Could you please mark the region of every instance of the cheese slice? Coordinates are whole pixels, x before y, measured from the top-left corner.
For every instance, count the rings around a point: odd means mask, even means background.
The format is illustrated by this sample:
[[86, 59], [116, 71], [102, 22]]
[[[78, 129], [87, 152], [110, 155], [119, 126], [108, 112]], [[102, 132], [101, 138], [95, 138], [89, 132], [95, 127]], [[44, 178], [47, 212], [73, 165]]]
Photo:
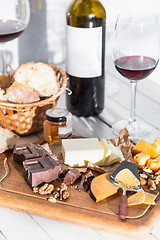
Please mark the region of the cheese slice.
[[84, 164], [88, 161], [91, 162], [95, 164], [100, 161], [102, 160], [103, 161], [104, 154], [104, 150], [102, 146], [97, 138], [81, 138], [77, 139], [63, 139], [62, 142], [62, 154], [64, 159], [64, 163], [72, 167], [81, 167], [86, 165]]
[[120, 149], [118, 148], [120, 147], [116, 147], [112, 144], [107, 143], [107, 140], [105, 139], [101, 139], [100, 142], [104, 149], [103, 165], [103, 166], [107, 166], [111, 165], [116, 162], [121, 160], [125, 160], [124, 159], [123, 155]]
[[143, 203], [145, 199], [145, 193], [143, 189], [138, 192], [129, 197], [127, 201], [128, 206], [138, 205]]
[[134, 194], [128, 198], [128, 203], [127, 201], [128, 206], [132, 206], [141, 204], [154, 205], [155, 205], [155, 200], [157, 196], [157, 195], [146, 192], [143, 189], [138, 192]]
[[154, 205], [155, 205], [155, 200], [157, 196], [157, 195], [152, 194], [147, 192], [145, 192], [145, 199], [143, 203], [143, 204]]
[[104, 200], [104, 199], [109, 197], [117, 193], [117, 191], [119, 187], [118, 187], [110, 182], [109, 179], [110, 173], [105, 173], [103, 174], [98, 176], [93, 179], [91, 183], [91, 191], [93, 195], [95, 198], [96, 202], [98, 202]]
[[128, 188], [134, 188], [139, 187], [137, 186], [141, 183], [139, 181], [133, 174], [129, 169], [126, 168], [122, 170], [115, 176], [115, 181], [116, 181], [124, 186], [126, 186]]

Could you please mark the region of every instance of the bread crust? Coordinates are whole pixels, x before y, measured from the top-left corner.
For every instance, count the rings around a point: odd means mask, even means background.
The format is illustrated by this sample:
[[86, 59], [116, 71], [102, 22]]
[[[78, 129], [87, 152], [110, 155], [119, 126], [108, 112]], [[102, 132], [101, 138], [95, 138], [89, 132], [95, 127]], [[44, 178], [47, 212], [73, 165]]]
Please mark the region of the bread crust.
[[49, 97], [55, 94], [59, 90], [60, 86], [58, 79], [54, 70], [50, 65], [42, 62], [36, 62], [38, 63], [32, 62], [27, 62], [29, 63], [25, 63], [19, 66], [15, 73], [13, 77], [15, 81], [33, 88], [39, 95], [40, 96], [45, 97]]
[[5, 95], [8, 101], [18, 103], [30, 103], [35, 102], [40, 100], [39, 96], [35, 91], [34, 93], [33, 89], [28, 86], [26, 86], [20, 83], [16, 82], [14, 82], [7, 90]]
[[0, 153], [2, 153], [9, 150], [13, 149], [15, 146], [17, 141], [20, 137], [16, 134], [12, 132], [12, 131], [7, 128], [2, 128], [4, 127], [0, 126], [0, 130], [4, 131], [5, 132], [6, 131], [10, 133], [12, 137], [12, 140], [14, 140], [14, 142], [12, 146], [7, 145], [7, 140], [6, 143], [6, 147], [5, 148], [1, 148], [0, 146]]

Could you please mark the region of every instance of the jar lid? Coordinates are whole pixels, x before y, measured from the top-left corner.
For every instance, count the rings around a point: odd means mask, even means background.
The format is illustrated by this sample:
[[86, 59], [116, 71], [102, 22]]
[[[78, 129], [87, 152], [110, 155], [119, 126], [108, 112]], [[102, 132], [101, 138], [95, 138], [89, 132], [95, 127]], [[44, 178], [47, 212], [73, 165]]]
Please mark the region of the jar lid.
[[52, 109], [48, 109], [46, 112], [46, 118], [48, 121], [57, 122], [66, 122], [67, 120], [68, 111], [65, 109], [56, 108]]

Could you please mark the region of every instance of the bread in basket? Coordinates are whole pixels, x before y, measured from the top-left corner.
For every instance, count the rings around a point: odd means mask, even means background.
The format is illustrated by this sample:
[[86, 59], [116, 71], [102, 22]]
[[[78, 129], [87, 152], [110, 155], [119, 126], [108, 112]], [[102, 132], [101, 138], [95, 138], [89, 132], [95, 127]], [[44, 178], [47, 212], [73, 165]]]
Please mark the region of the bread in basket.
[[39, 101], [33, 103], [23, 104], [7, 102], [0, 101], [0, 125], [11, 130], [20, 135], [25, 135], [36, 132], [42, 129], [43, 127], [43, 123], [45, 119], [45, 113], [47, 109], [51, 108], [56, 106], [57, 101], [60, 96], [65, 90], [67, 86], [67, 76], [65, 72], [60, 68], [56, 66], [52, 65], [49, 65], [52, 67], [56, 74], [57, 78], [59, 82], [59, 90], [52, 96]]

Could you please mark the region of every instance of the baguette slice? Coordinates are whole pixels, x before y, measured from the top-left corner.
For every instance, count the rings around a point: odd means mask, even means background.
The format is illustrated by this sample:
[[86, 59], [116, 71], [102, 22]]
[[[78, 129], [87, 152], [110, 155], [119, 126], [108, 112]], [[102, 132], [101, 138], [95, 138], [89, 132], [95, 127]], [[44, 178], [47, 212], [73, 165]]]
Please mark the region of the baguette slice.
[[14, 148], [19, 137], [19, 136], [15, 134], [10, 130], [6, 128], [4, 128], [0, 126], [0, 153], [2, 153], [6, 151]]
[[20, 103], [30, 103], [35, 102], [40, 100], [39, 95], [31, 88], [20, 83], [16, 82], [15, 82], [6, 90], [6, 94], [4, 96], [9, 102]]
[[37, 63], [33, 62], [29, 62], [21, 65], [19, 67], [16, 71], [13, 77], [16, 82], [23, 84], [32, 88], [36, 91], [37, 91], [40, 96], [47, 97], [54, 95], [59, 89], [60, 85], [56, 75], [55, 72], [52, 67], [47, 64], [40, 62]]

